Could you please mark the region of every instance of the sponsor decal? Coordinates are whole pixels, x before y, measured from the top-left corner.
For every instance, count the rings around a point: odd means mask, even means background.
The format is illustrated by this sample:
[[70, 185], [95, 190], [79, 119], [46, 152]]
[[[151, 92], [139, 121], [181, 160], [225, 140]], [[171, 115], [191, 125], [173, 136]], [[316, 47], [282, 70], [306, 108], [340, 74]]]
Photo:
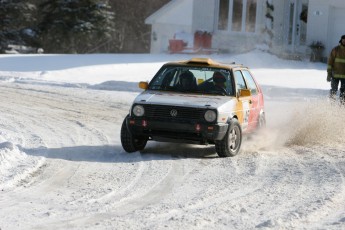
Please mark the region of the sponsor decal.
[[178, 113], [179, 112], [175, 109], [173, 109], [170, 111], [170, 115], [173, 117], [176, 117]]

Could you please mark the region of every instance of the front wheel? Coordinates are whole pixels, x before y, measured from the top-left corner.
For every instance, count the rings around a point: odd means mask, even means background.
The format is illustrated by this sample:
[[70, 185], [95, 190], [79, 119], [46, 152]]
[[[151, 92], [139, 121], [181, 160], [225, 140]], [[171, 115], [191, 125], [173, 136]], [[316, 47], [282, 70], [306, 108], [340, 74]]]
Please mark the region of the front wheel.
[[143, 150], [145, 147], [148, 139], [143, 137], [134, 137], [128, 129], [126, 123], [126, 119], [124, 119], [121, 129], [121, 143], [124, 150], [129, 153], [141, 150]]
[[237, 119], [233, 119], [230, 123], [228, 130], [224, 138], [220, 141], [216, 141], [215, 144], [216, 151], [219, 157], [231, 157], [237, 155], [240, 149], [242, 140], [242, 132], [241, 127]]

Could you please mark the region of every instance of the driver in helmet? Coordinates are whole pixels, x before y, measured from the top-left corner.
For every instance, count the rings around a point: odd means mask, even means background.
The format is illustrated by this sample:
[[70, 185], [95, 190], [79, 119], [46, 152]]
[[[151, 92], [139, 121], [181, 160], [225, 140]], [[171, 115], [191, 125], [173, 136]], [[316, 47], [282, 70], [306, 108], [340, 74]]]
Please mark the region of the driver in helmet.
[[216, 88], [221, 88], [225, 90], [226, 88], [226, 84], [225, 86], [226, 79], [225, 77], [221, 72], [217, 71], [215, 73], [214, 71], [213, 77], [213, 81], [215, 85]]

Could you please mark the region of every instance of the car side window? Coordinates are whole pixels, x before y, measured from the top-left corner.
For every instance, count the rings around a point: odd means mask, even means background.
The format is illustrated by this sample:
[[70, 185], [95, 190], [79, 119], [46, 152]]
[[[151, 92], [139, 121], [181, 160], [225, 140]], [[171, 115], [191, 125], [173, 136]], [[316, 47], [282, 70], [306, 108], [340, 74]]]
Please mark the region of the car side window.
[[235, 71], [234, 74], [235, 79], [236, 83], [236, 89], [238, 93], [240, 89], [245, 89], [247, 88], [246, 85], [245, 81], [242, 75], [241, 71]]
[[250, 90], [252, 95], [256, 95], [258, 92], [257, 86], [254, 80], [249, 71], [245, 70], [242, 70], [242, 73], [246, 81], [247, 85]]

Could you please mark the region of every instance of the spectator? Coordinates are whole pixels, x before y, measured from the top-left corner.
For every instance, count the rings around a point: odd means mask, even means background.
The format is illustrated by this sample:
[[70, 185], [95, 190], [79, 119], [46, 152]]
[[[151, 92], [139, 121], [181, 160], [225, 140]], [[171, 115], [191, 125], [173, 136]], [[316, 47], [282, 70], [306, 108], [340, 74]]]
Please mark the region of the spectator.
[[340, 94], [339, 96], [341, 103], [345, 103], [345, 35], [342, 35], [338, 45], [332, 49], [328, 60], [327, 75], [327, 81], [332, 83], [331, 84], [330, 97], [331, 99], [335, 100], [336, 95], [338, 90], [339, 82], [341, 82], [340, 90]]

